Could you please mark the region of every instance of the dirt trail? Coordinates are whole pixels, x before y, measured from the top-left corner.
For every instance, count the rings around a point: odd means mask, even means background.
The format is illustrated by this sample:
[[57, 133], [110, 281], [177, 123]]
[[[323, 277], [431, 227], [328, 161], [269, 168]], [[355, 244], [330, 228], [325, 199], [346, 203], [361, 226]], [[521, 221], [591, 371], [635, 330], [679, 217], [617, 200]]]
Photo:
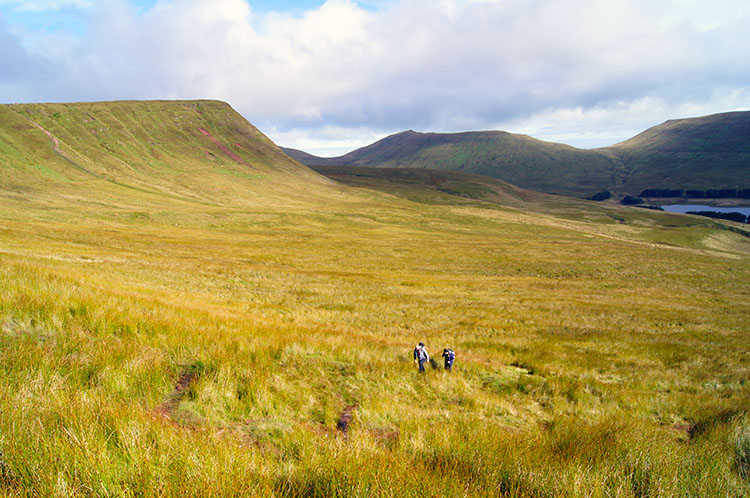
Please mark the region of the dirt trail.
[[171, 413], [173, 412], [190, 388], [193, 382], [199, 377], [198, 372], [187, 370], [181, 373], [168, 400], [163, 403], [156, 408], [155, 412], [162, 417], [171, 420]]
[[49, 137], [53, 144], [53, 150], [56, 154], [69, 163], [75, 167], [89, 174], [101, 179], [105, 178], [91, 171], [80, 165], [74, 161], [63, 152], [60, 148], [60, 140], [56, 137], [49, 131], [34, 121], [29, 118], [25, 116], [23, 117], [28, 121], [34, 126], [42, 131]]
[[233, 160], [238, 163], [252, 168], [252, 166], [246, 162], [217, 139], [209, 132], [202, 128], [198, 128], [199, 131], [210, 140], [225, 154]]

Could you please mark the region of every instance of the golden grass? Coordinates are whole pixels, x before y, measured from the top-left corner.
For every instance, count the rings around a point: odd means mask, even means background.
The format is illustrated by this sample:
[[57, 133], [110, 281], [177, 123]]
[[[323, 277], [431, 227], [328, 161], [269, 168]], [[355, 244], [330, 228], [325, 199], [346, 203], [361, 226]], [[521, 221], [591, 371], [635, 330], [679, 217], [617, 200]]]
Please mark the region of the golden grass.
[[[225, 188], [226, 175], [206, 175], [193, 200], [149, 196], [121, 187], [82, 189], [76, 183], [0, 200], [0, 489], [5, 496], [640, 496], [748, 496], [748, 470], [750, 260], [748, 239], [710, 222], [672, 215], [574, 202], [533, 205], [534, 213], [423, 191], [417, 184], [407, 196], [294, 178], [268, 170], [270, 194], [254, 180], [233, 176], [233, 190], [244, 194], [212, 199], [205, 193]], [[410, 357], [413, 345], [422, 339], [436, 360], [445, 346], [458, 353], [453, 374], [433, 368], [420, 377]], [[347, 407], [355, 407], [346, 436], [335, 427]], [[292, 198], [284, 203], [283, 182], [289, 182]]]
[[[748, 259], [742, 252], [736, 260], [697, 247], [675, 248], [643, 243], [647, 229], [630, 226], [610, 238], [616, 227], [480, 207], [426, 206], [374, 194], [348, 194], [347, 203], [304, 208], [219, 209], [178, 212], [37, 214], [23, 220], [26, 209], [8, 202], [1, 239], [2, 405], [3, 490], [9, 495], [182, 495], [399, 496], [412, 495], [603, 496], [742, 495], [749, 488], [740, 476], [745, 454], [736, 449], [748, 403]], [[419, 378], [409, 357], [412, 345], [423, 339], [436, 357], [445, 345], [458, 351], [458, 364], [452, 376], [435, 369]], [[201, 371], [186, 393], [173, 394], [180, 373], [199, 365]], [[342, 410], [357, 405], [347, 439], [334, 428]], [[694, 425], [706, 426], [700, 434], [688, 434]]]

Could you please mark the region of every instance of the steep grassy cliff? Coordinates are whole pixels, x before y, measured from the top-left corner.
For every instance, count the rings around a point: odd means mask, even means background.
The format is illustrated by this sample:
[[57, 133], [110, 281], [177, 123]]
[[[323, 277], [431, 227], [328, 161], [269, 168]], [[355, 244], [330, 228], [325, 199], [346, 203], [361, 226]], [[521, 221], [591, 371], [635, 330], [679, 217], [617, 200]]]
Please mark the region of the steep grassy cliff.
[[324, 184], [325, 180], [287, 157], [265, 136], [225, 103], [214, 101], [141, 101], [63, 104], [21, 104], [0, 106], [0, 167], [3, 171], [0, 186], [7, 194], [22, 198], [59, 193], [100, 200], [103, 196], [155, 205], [169, 200], [198, 201], [214, 204], [229, 203], [253, 203], [253, 193], [263, 189], [265, 197], [303, 195], [315, 184]]

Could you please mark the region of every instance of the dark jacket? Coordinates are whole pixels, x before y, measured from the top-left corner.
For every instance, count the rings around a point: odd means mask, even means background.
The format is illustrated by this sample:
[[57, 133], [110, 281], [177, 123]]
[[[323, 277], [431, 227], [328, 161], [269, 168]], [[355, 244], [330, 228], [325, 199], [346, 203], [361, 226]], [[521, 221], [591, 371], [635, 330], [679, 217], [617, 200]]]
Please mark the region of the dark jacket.
[[445, 349], [442, 355], [445, 359], [445, 363], [448, 365], [452, 365], [455, 359], [455, 354], [453, 350], [451, 349]]

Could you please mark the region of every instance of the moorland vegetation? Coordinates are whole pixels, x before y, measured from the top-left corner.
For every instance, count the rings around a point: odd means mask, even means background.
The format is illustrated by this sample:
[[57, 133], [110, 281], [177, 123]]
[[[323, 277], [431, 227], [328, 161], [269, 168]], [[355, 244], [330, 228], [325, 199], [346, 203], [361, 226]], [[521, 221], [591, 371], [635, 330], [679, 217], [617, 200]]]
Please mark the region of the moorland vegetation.
[[[745, 228], [729, 222], [540, 194], [472, 175], [350, 170], [313, 172], [292, 160], [224, 103], [201, 101], [0, 106], [0, 494], [7, 496], [420, 496], [596, 497], [747, 496], [750, 491], [750, 239]], [[450, 346], [458, 355], [452, 374], [430, 369], [420, 377], [411, 359], [412, 347], [423, 340], [431, 354]]]

